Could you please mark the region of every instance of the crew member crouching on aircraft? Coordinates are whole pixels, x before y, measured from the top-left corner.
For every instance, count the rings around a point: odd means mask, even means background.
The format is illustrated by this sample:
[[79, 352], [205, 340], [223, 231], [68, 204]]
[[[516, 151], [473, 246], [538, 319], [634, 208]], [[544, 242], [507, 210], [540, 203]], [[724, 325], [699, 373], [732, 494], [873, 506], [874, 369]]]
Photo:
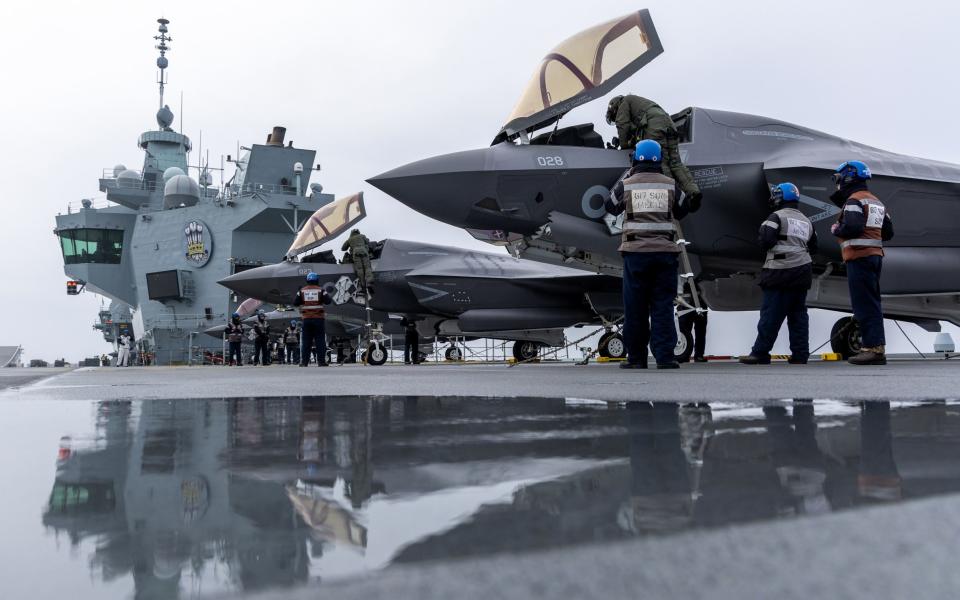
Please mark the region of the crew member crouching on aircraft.
[[319, 277], [317, 273], [311, 272], [306, 275], [306, 284], [298, 291], [293, 304], [299, 308], [302, 322], [301, 337], [300, 366], [305, 368], [309, 363], [311, 353], [315, 349], [318, 366], [323, 367], [329, 366], [326, 359], [327, 351], [325, 333], [325, 312], [324, 305], [332, 303], [329, 295], [319, 284]]
[[838, 222], [832, 226], [831, 232], [839, 238], [843, 260], [845, 264], [851, 304], [855, 319], [859, 323], [861, 335], [861, 352], [847, 360], [852, 364], [859, 365], [886, 365], [884, 328], [881, 299], [880, 278], [884, 253], [883, 242], [893, 238], [893, 226], [892, 221], [883, 204], [867, 188], [867, 180], [872, 177], [869, 167], [861, 161], [849, 161], [840, 165], [832, 176], [838, 190], [830, 197], [835, 204], [842, 207]]
[[681, 219], [691, 211], [689, 205], [678, 191], [676, 180], [663, 174], [661, 167], [661, 145], [652, 140], [643, 140], [637, 144], [633, 157], [634, 165], [614, 186], [605, 205], [606, 211], [615, 216], [625, 211], [622, 240], [619, 250], [623, 258], [624, 339], [627, 350], [627, 360], [619, 367], [630, 369], [647, 368], [647, 344], [649, 343], [659, 369], [674, 369], [680, 367], [673, 353], [678, 339], [674, 323], [674, 302], [678, 286], [679, 247], [676, 242], [674, 219]]
[[788, 324], [791, 353], [789, 364], [806, 364], [809, 356], [809, 322], [805, 296], [812, 283], [812, 252], [817, 252], [818, 238], [810, 220], [797, 209], [800, 194], [797, 187], [791, 183], [782, 183], [772, 188], [770, 202], [775, 211], [762, 223], [759, 233], [759, 246], [768, 253], [760, 275], [760, 285], [763, 290], [763, 299], [758, 327], [758, 334], [750, 355], [741, 357], [739, 362], [751, 365], [771, 363], [770, 353], [785, 317]]

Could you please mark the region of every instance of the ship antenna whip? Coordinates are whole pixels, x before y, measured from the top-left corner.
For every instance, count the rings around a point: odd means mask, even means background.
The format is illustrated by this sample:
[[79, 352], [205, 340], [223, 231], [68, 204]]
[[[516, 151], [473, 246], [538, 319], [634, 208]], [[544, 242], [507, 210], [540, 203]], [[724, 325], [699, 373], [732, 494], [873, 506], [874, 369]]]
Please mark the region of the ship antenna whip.
[[165, 70], [168, 66], [168, 60], [164, 54], [171, 48], [167, 43], [172, 41], [172, 37], [167, 35], [169, 20], [161, 18], [156, 21], [159, 23], [159, 35], [153, 36], [159, 43], [154, 47], [160, 51], [160, 55], [157, 59], [156, 64], [160, 71], [158, 79], [159, 87], [159, 107], [162, 109], [164, 105], [163, 101], [164, 89], [166, 82]]

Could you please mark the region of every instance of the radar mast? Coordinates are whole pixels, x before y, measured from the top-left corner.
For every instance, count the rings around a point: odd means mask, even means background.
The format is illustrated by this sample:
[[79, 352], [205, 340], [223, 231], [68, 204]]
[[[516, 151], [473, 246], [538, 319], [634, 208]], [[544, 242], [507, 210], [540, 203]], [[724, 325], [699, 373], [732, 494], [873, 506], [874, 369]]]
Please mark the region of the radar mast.
[[158, 31], [160, 33], [153, 38], [159, 42], [155, 47], [161, 53], [156, 62], [159, 72], [158, 80], [159, 88], [159, 109], [157, 113], [157, 120], [158, 124], [162, 130], [170, 130], [174, 117], [172, 112], [167, 105], [164, 104], [164, 90], [166, 82], [166, 75], [165, 71], [169, 63], [165, 55], [170, 48], [168, 42], [172, 42], [172, 37], [167, 35], [169, 20], [160, 17], [157, 21], [159, 24]]

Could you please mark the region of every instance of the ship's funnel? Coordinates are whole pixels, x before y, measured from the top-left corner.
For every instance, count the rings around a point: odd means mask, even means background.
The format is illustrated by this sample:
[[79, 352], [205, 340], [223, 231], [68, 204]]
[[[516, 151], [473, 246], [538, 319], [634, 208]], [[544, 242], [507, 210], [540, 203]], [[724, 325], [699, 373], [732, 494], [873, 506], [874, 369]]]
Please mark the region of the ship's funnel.
[[274, 146], [281, 146], [283, 145], [286, 129], [285, 127], [279, 126], [275, 126], [271, 134], [268, 134], [267, 145]]

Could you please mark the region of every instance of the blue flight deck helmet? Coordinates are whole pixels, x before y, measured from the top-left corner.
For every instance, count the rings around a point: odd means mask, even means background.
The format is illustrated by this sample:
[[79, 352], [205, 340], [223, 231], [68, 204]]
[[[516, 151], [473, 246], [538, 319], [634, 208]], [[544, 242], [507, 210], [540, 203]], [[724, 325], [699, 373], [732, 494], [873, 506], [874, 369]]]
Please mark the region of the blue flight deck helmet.
[[319, 281], [319, 275], [316, 273], [311, 271], [306, 275], [306, 279], [307, 283], [318, 283]]
[[871, 178], [872, 174], [869, 168], [864, 162], [854, 160], [842, 163], [835, 171], [833, 178], [835, 184], [840, 185], [851, 183], [855, 181], [864, 181]]
[[241, 315], [237, 312], [233, 312], [235, 313], [232, 313], [232, 317], [235, 318], [239, 318], [240, 316]]
[[793, 183], [786, 182], [777, 185], [772, 188], [769, 202], [772, 207], [777, 208], [784, 202], [798, 202], [800, 197], [799, 190]]
[[662, 153], [661, 147], [659, 143], [653, 140], [641, 140], [636, 146], [633, 157], [636, 162], [660, 162]]

